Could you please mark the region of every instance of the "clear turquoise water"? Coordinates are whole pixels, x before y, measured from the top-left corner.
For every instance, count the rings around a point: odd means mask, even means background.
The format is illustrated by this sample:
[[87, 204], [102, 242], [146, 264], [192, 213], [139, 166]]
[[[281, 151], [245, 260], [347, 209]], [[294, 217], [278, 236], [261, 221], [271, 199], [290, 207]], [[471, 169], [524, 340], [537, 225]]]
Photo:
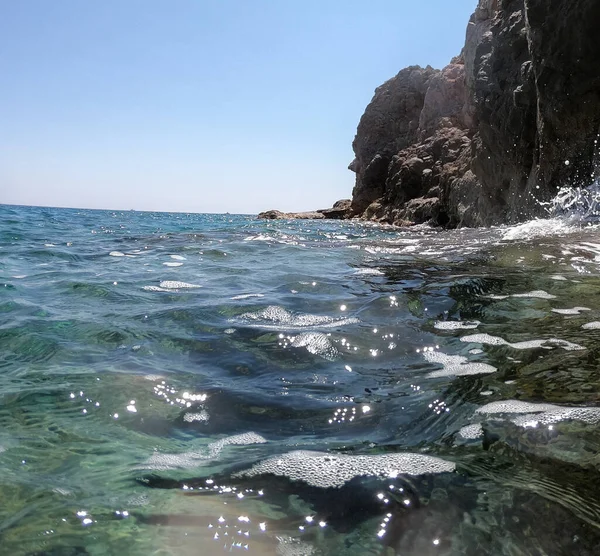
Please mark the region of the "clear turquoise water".
[[248, 216], [121, 212], [0, 206], [0, 554], [313, 554], [317, 555], [596, 554], [600, 541], [600, 351], [598, 347], [600, 312], [600, 245], [597, 227], [579, 227], [557, 219], [508, 228], [438, 232], [421, 228], [401, 231], [356, 222], [260, 221]]

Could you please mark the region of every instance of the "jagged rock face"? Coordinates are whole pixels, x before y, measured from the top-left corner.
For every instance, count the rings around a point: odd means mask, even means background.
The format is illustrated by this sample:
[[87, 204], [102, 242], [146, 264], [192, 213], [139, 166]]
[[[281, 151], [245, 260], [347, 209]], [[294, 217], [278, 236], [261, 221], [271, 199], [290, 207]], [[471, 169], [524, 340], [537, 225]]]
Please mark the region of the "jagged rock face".
[[419, 128], [418, 137], [420, 141], [431, 136], [439, 129], [452, 127], [463, 128], [469, 127], [471, 119], [467, 112], [465, 104], [466, 92], [465, 70], [463, 58], [459, 56], [453, 59], [451, 63], [431, 78], [425, 97], [419, 120]]
[[[539, 149], [536, 160], [538, 167], [537, 178], [543, 188], [550, 188], [555, 184], [570, 184], [577, 185], [588, 182], [595, 168], [598, 134], [600, 130], [600, 41], [598, 37], [598, 27], [600, 20], [600, 3], [596, 0], [566, 0], [550, 2], [543, 0], [525, 0], [525, 11], [528, 24], [529, 43], [538, 108], [538, 137]], [[569, 160], [569, 165], [564, 164], [565, 160]]]
[[412, 66], [405, 69], [376, 89], [375, 94], [360, 120], [353, 144], [355, 158], [349, 168], [357, 174], [356, 184], [353, 191], [352, 208], [356, 215], [362, 213], [372, 201], [382, 196], [384, 192], [388, 166], [393, 155], [416, 140], [420, 116], [431, 78], [439, 72], [430, 67], [424, 69], [417, 66]]
[[473, 152], [471, 172], [480, 185], [480, 197], [476, 200], [469, 197], [470, 185], [457, 184], [457, 190], [450, 193], [448, 197], [456, 201], [462, 198], [465, 211], [461, 216], [467, 225], [506, 222], [525, 218], [538, 206], [530, 190], [536, 185], [529, 182], [536, 143], [536, 100], [527, 38], [523, 0], [505, 0], [501, 2], [486, 0], [481, 2], [468, 24], [465, 50], [469, 52], [469, 62], [466, 69], [467, 81], [467, 96], [465, 101], [472, 116]]
[[[412, 111], [396, 113], [403, 116], [408, 114], [412, 125], [403, 127], [406, 131], [397, 142], [389, 133], [383, 137], [379, 136], [379, 145], [384, 145], [382, 151], [373, 148], [374, 144], [369, 144], [368, 139], [377, 135], [370, 126], [373, 112], [378, 113], [381, 120], [382, 102], [381, 88], [377, 90], [373, 99], [361, 121], [354, 144], [357, 157], [350, 167], [357, 173], [352, 206], [354, 211], [370, 219], [404, 225], [414, 222], [432, 221], [444, 225], [455, 225], [455, 218], [449, 214], [444, 200], [451, 181], [464, 175], [470, 162], [471, 140], [468, 133], [468, 124], [471, 120], [465, 103], [466, 91], [463, 58], [457, 57], [442, 71], [427, 70], [427, 78], [418, 80], [417, 84], [426, 90], [411, 87], [411, 100], [420, 100], [411, 104]], [[406, 82], [413, 84], [414, 75], [419, 75], [414, 68], [408, 68], [386, 83], [388, 89], [399, 82], [404, 83], [403, 92], [407, 89]], [[368, 160], [366, 167], [360, 164], [361, 160]], [[387, 90], [387, 98], [392, 94]]]
[[600, 2], [595, 0], [481, 0], [467, 27], [466, 42], [462, 54], [441, 71], [409, 67], [378, 88], [359, 125], [353, 145], [357, 157], [349, 168], [357, 173], [352, 205], [354, 213], [373, 219], [400, 224], [427, 221], [445, 226], [486, 225], [521, 220], [543, 212], [538, 201], [548, 199], [562, 185], [586, 185], [591, 180], [597, 136], [600, 124], [600, 43], [596, 38], [596, 27], [600, 19]]

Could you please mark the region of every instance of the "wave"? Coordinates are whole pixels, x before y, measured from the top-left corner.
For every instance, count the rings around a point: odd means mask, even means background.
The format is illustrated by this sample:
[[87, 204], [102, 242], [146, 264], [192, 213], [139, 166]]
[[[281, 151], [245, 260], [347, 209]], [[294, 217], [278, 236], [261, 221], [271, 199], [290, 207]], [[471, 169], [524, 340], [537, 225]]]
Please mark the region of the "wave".
[[523, 223], [508, 227], [503, 234], [502, 240], [526, 240], [540, 237], [565, 235], [585, 227], [600, 224], [600, 181], [596, 181], [587, 187], [561, 187], [550, 201], [544, 202], [538, 201], [539, 205], [547, 212], [547, 218], [539, 218]]
[[600, 181], [596, 180], [590, 185], [586, 187], [563, 187], [559, 189], [555, 197], [547, 203], [539, 203], [547, 208], [549, 216], [564, 216], [579, 219], [587, 222], [594, 221], [598, 221], [600, 214]]

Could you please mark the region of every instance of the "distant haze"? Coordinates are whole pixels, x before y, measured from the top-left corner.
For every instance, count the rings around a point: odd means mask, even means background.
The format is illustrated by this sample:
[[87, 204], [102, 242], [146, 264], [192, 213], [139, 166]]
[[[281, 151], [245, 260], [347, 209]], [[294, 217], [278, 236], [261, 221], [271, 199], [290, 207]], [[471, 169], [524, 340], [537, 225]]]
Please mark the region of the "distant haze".
[[0, 24], [0, 122], [0, 203], [101, 208], [201, 212], [255, 213], [264, 209], [303, 210], [322, 208], [351, 195], [355, 176], [346, 168], [353, 158], [351, 144], [360, 118], [376, 87], [409, 64], [443, 66], [462, 49], [468, 19], [477, 0], [442, 1], [356, 0], [102, 0], [22, 0], [3, 3]]

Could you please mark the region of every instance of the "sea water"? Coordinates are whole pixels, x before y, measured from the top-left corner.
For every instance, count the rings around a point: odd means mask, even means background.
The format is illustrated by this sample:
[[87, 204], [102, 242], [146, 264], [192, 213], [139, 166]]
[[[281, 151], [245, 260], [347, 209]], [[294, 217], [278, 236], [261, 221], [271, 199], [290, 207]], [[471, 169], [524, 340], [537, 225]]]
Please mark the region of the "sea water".
[[508, 227], [438, 231], [425, 227], [399, 229], [355, 221], [260, 221], [251, 216], [102, 211], [0, 206], [0, 552], [4, 554], [150, 554], [361, 555], [596, 554], [600, 539], [600, 229], [564, 216]]

